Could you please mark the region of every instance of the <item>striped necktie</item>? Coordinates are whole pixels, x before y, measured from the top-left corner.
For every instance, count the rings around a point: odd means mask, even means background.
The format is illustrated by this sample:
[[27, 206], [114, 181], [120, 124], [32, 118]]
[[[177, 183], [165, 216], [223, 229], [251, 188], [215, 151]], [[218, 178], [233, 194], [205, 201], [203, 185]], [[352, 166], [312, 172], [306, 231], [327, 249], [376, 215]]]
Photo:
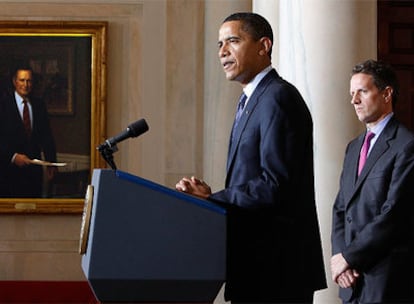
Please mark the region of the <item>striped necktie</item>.
[[234, 134], [237, 127], [239, 121], [242, 115], [246, 100], [247, 100], [247, 97], [244, 93], [240, 96], [237, 108], [237, 110], [234, 123], [231, 137], [232, 141], [233, 141]]

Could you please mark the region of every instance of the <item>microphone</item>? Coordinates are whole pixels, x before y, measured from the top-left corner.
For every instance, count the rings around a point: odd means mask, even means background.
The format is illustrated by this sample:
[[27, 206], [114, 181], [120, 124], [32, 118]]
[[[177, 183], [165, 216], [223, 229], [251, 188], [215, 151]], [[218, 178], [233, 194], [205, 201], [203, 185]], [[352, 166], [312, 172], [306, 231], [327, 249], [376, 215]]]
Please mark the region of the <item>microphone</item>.
[[145, 120], [146, 119], [141, 119], [137, 121], [132, 123], [123, 131], [117, 135], [108, 139], [98, 147], [98, 150], [101, 151], [107, 148], [111, 148], [115, 146], [116, 146], [116, 144], [128, 138], [133, 137], [137, 137], [142, 134], [146, 132], [149, 128]]

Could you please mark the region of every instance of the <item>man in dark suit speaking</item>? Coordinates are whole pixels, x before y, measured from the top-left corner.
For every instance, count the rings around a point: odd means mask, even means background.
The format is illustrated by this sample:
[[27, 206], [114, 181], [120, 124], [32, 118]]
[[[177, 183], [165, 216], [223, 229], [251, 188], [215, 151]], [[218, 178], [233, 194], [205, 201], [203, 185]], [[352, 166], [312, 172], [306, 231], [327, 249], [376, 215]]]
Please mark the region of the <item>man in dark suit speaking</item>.
[[350, 142], [347, 148], [340, 183], [340, 189], [333, 208], [332, 246], [333, 254], [331, 261], [332, 279], [341, 287], [340, 296], [344, 303], [414, 303], [414, 202], [414, 135], [398, 122], [393, 113], [393, 106], [398, 96], [398, 84], [396, 75], [390, 66], [373, 60], [369, 60], [355, 66], [353, 70], [350, 85], [351, 100], [359, 120], [365, 124], [367, 130], [357, 138]]
[[[43, 169], [41, 166], [35, 165], [31, 162], [34, 159], [40, 159], [43, 152], [46, 161], [56, 162], [56, 155], [55, 144], [50, 126], [46, 107], [40, 99], [35, 98], [30, 95], [33, 85], [33, 72], [29, 66], [24, 65], [17, 68], [14, 73], [12, 79], [14, 90], [1, 98], [0, 105], [0, 197], [42, 197]], [[49, 167], [46, 169], [48, 180], [52, 178], [56, 168]]]
[[240, 82], [244, 92], [239, 102], [238, 109], [230, 140], [225, 189], [212, 194], [210, 188], [204, 181], [194, 177], [181, 179], [176, 186], [178, 190], [221, 203], [228, 208], [228, 251], [225, 299], [237, 303], [312, 303], [314, 291], [326, 287], [321, 245], [314, 194], [313, 149], [313, 126], [311, 116], [305, 103], [297, 89], [278, 75], [271, 65], [271, 53], [274, 35], [269, 24], [262, 16], [252, 13], [236, 13], [226, 18], [219, 31], [218, 54], [227, 79]]

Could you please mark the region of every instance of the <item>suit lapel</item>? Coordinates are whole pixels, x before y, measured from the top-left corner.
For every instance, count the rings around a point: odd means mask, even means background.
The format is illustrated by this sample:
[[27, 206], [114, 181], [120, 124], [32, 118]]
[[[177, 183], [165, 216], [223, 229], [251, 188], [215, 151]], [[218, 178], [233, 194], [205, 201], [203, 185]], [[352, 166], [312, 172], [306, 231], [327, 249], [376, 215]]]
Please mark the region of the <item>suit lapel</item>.
[[250, 98], [241, 116], [236, 129], [233, 130], [234, 133], [233, 142], [230, 136], [229, 152], [227, 162], [227, 171], [229, 171], [237, 150], [241, 136], [244, 130], [249, 119], [250, 115], [256, 106], [258, 101], [256, 94], [254, 93]]
[[355, 141], [355, 142], [350, 144], [346, 152], [346, 155], [344, 167], [343, 180], [341, 187], [343, 188], [344, 198], [345, 205], [347, 205], [352, 198], [355, 192], [357, 179], [357, 175], [359, 155], [363, 142], [365, 134], [361, 134]]
[[[22, 118], [18, 108], [14, 94], [11, 96], [10, 97], [10, 103], [8, 103], [11, 113], [11, 117], [12, 117], [14, 121], [14, 125], [15, 125], [19, 133], [21, 133], [21, 136], [25, 136], [26, 133], [25, 132]], [[33, 105], [32, 107], [32, 112], [33, 110]], [[33, 123], [32, 121], [32, 125], [33, 127]]]
[[[347, 201], [347, 205], [351, 201], [362, 185], [375, 165], [377, 164], [379, 159], [390, 147], [389, 141], [393, 139], [395, 136], [396, 131], [398, 127], [398, 123], [395, 118], [391, 118], [387, 125], [382, 132], [377, 140], [368, 157], [364, 167], [361, 172], [360, 176], [357, 176], [358, 161], [360, 149], [357, 151], [353, 151], [353, 155], [352, 159], [353, 163], [352, 172], [356, 178], [356, 182], [354, 185], [354, 190], [351, 195]], [[361, 148], [364, 137], [362, 134], [358, 142], [359, 144], [355, 146]]]
[[351, 151], [350, 152], [351, 157], [352, 171], [353, 185], [355, 185], [358, 180], [358, 174], [359, 158], [362, 147], [366, 133], [364, 133], [359, 136], [357, 144], [353, 146], [353, 150]]
[[260, 97], [270, 81], [273, 79], [278, 77], [276, 70], [272, 69], [260, 82], [250, 97], [236, 128], [233, 132], [234, 132], [234, 136], [233, 143], [230, 138], [230, 140], [228, 157], [227, 162], [227, 172], [229, 172], [233, 163], [234, 159], [241, 136], [247, 124], [252, 113], [256, 107], [259, 101], [259, 97]]
[[[363, 181], [376, 163], [382, 154], [384, 154], [389, 148], [388, 139], [383, 136], [381, 136], [377, 141], [370, 154], [362, 170], [360, 175], [357, 179], [357, 185]], [[386, 134], [382, 134], [380, 135], [384, 135]]]

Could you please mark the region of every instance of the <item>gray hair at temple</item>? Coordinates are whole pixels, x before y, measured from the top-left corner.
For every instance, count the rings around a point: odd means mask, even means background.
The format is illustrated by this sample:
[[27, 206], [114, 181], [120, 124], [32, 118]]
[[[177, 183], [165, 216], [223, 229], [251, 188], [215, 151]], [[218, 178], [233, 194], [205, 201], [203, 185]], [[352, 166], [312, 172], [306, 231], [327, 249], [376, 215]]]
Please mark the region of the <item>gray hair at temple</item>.
[[[263, 37], [268, 37], [271, 41], [273, 47], [273, 32], [271, 26], [267, 20], [259, 14], [248, 12], [240, 12], [229, 15], [223, 22], [223, 23], [231, 21], [239, 21], [242, 23], [242, 27], [243, 31], [247, 32], [256, 42]], [[272, 46], [267, 55], [271, 58]]]
[[399, 95], [399, 85], [397, 76], [393, 68], [389, 64], [382, 62], [370, 59], [365, 61], [354, 66], [352, 70], [351, 76], [360, 73], [371, 75], [373, 78], [375, 86], [380, 90], [384, 90], [388, 86], [392, 87], [393, 91], [392, 96], [392, 103], [394, 107], [396, 103]]

